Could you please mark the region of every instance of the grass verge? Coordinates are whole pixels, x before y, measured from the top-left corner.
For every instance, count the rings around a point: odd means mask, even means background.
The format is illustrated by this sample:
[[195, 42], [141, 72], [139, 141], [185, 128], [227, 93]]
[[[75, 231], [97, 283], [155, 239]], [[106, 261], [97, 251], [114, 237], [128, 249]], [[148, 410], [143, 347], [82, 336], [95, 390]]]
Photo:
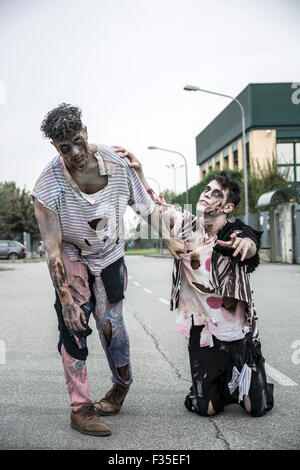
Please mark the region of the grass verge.
[[155, 248], [150, 248], [148, 249], [130, 250], [126, 251], [125, 254], [126, 255], [146, 255], [157, 254], [157, 249]]

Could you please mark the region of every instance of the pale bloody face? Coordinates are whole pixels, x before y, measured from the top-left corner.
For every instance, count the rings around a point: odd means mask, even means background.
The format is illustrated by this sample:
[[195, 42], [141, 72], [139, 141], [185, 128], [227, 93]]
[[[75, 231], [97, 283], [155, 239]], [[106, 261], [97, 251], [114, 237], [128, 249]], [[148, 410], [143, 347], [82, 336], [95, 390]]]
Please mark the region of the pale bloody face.
[[215, 180], [211, 180], [205, 187], [199, 198], [197, 205], [198, 206], [200, 205], [205, 211], [205, 208], [210, 206], [215, 205], [217, 213], [228, 213], [232, 211], [234, 207], [234, 203], [227, 203], [227, 199], [229, 194], [229, 189], [223, 189], [221, 185]]
[[63, 158], [67, 168], [75, 170], [83, 170], [86, 166], [88, 159], [88, 150], [87, 135], [86, 128], [85, 128], [79, 132], [72, 138], [64, 141], [56, 141], [51, 143], [55, 146], [59, 153]]

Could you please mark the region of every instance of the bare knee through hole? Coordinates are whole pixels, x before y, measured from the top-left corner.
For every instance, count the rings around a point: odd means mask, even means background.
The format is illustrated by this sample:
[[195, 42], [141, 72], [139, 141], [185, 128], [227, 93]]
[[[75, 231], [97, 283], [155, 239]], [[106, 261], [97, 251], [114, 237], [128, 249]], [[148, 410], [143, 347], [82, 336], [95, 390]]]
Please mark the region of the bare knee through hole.
[[[245, 409], [248, 413], [251, 413], [251, 401], [249, 396], [248, 395], [244, 395], [243, 398], [244, 405]], [[255, 366], [251, 368], [254, 372], [257, 372], [257, 368]]]
[[207, 413], [209, 415], [213, 415], [215, 414], [215, 410], [214, 409], [211, 401], [209, 401], [209, 403]]
[[110, 322], [109, 319], [106, 323], [105, 327], [103, 331], [108, 345], [110, 345], [112, 337], [112, 327]]
[[251, 411], [251, 403], [250, 399], [248, 395], [244, 395], [243, 399], [244, 403], [244, 406], [247, 412], [250, 413]]
[[128, 365], [127, 365], [117, 368], [118, 373], [120, 376], [124, 381], [128, 381], [130, 377], [128, 371]]

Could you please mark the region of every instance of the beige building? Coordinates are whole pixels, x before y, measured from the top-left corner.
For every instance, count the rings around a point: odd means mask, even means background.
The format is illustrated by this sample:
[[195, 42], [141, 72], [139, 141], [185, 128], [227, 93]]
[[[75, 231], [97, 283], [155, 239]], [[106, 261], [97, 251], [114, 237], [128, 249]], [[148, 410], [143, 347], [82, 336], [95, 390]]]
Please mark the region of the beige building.
[[[264, 129], [262, 130], [252, 130], [246, 134], [246, 147], [247, 161], [248, 163], [254, 171], [265, 166], [267, 162], [271, 162], [277, 151], [276, 144], [276, 129]], [[244, 166], [243, 145], [242, 138], [240, 138], [215, 155], [213, 156], [200, 166], [200, 182], [210, 169], [222, 170], [226, 168], [233, 170], [237, 169], [242, 170]]]

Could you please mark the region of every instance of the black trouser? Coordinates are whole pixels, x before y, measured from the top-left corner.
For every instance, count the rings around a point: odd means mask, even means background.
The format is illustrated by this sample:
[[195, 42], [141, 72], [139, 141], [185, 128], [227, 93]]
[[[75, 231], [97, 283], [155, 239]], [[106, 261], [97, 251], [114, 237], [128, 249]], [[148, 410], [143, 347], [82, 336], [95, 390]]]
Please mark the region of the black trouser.
[[[229, 390], [228, 385], [232, 377], [232, 371], [234, 366], [240, 371], [245, 363], [250, 367], [256, 370], [252, 370], [250, 387], [248, 395], [251, 403], [251, 415], [257, 417], [262, 415], [273, 408], [273, 384], [267, 383], [264, 365], [264, 359], [261, 353], [261, 349], [259, 344], [255, 346], [252, 340], [252, 333], [250, 332], [246, 335], [244, 339], [230, 342], [221, 341], [213, 336], [214, 347], [200, 347], [200, 335], [204, 325], [200, 326], [196, 326], [192, 325], [190, 333], [189, 348], [189, 352], [192, 380], [193, 384], [185, 400], [185, 405], [190, 411], [194, 411], [203, 416], [210, 416], [208, 413], [209, 402], [211, 402], [214, 412], [217, 413], [221, 412], [227, 404], [234, 403], [238, 403], [238, 388], [231, 394]], [[239, 404], [244, 407], [243, 401]]]

